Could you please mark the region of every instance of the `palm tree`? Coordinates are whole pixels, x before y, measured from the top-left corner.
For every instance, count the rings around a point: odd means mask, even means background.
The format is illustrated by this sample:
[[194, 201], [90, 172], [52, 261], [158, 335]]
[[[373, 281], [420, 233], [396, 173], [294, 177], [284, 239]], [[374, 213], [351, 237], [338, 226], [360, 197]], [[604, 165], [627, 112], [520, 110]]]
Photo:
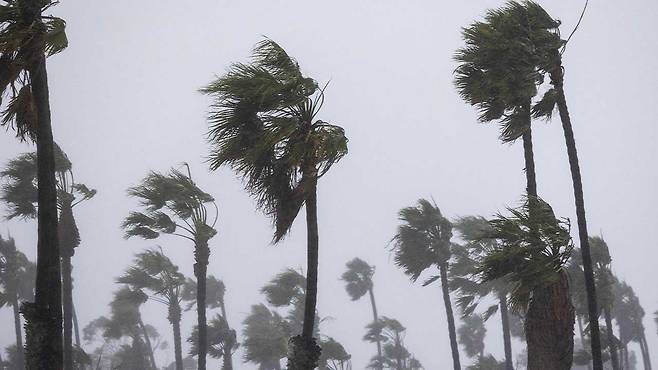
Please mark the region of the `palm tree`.
[[320, 345], [322, 349], [322, 353], [319, 362], [319, 370], [352, 370], [351, 361], [351, 356], [339, 342], [330, 337], [328, 337], [321, 339]]
[[421, 370], [423, 365], [411, 354], [404, 344], [404, 340], [406, 333], [406, 329], [398, 320], [383, 316], [379, 320], [372, 323], [367, 327], [368, 331], [364, 339], [373, 343], [379, 341], [383, 342], [383, 349], [382, 356], [374, 356], [366, 367], [369, 369], [376, 369], [381, 368], [389, 370]]
[[10, 100], [2, 114], [1, 125], [14, 127], [20, 140], [30, 139], [36, 142], [38, 157], [38, 170], [39, 186], [37, 195], [39, 206], [38, 219], [37, 272], [35, 298], [34, 304], [25, 306], [23, 312], [27, 321], [26, 340], [28, 349], [27, 362], [30, 368], [62, 368], [62, 340], [61, 285], [59, 252], [57, 232], [57, 203], [54, 168], [54, 148], [51, 120], [46, 63], [45, 58], [63, 50], [68, 44], [65, 32], [65, 22], [59, 18], [42, 14], [57, 2], [49, 0], [4, 0], [0, 6], [0, 97], [9, 94]]
[[473, 314], [463, 317], [463, 324], [458, 328], [459, 342], [463, 347], [468, 357], [480, 359], [484, 357], [484, 350], [485, 346], [484, 341], [486, 334], [486, 329], [484, 325], [484, 320], [482, 316], [477, 314]]
[[27, 258], [23, 253], [17, 250], [14, 239], [10, 237], [6, 240], [0, 237], [0, 307], [7, 305], [11, 306], [13, 310], [16, 345], [19, 350], [16, 351], [16, 360], [17, 368], [21, 369], [25, 368], [22, 335], [22, 328], [19, 311], [19, 301], [29, 301], [34, 299], [34, 292], [35, 274], [36, 266], [31, 262]]
[[[206, 293], [206, 303], [208, 309], [220, 308], [221, 315], [217, 315], [212, 321], [209, 327], [209, 352], [211, 356], [216, 357], [220, 351], [222, 352], [220, 356], [223, 360], [223, 370], [233, 370], [232, 356], [238, 345], [236, 331], [229, 327], [225, 301], [225, 296], [226, 288], [224, 282], [211, 275], [207, 276]], [[183, 299], [190, 302], [187, 308], [188, 310], [195, 305], [197, 285], [195, 281], [191, 279], [187, 279], [183, 292]], [[198, 346], [196, 341], [194, 334], [189, 340], [194, 346]], [[192, 355], [198, 355], [198, 347], [192, 351]]]
[[286, 356], [287, 350], [287, 340], [289, 333], [287, 326], [286, 320], [277, 313], [269, 309], [263, 304], [251, 306], [251, 312], [244, 321], [244, 326], [243, 333], [244, 339], [242, 345], [244, 349], [244, 358], [245, 362], [252, 362], [258, 364], [260, 370], [281, 370], [280, 360]]
[[[199, 349], [198, 364], [199, 370], [205, 370], [206, 366], [207, 333], [206, 318], [206, 275], [210, 252], [208, 244], [210, 239], [217, 233], [214, 227], [218, 217], [218, 210], [213, 197], [199, 188], [193, 180], [188, 166], [188, 171], [187, 175], [172, 169], [168, 175], [152, 172], [142, 181], [141, 185], [129, 189], [128, 194], [139, 199], [143, 208], [143, 212], [131, 212], [122, 225], [125, 231], [125, 238], [137, 236], [147, 239], [156, 239], [162, 234], [173, 235], [191, 241], [194, 245], [194, 273], [197, 280], [197, 306], [199, 334]], [[211, 205], [215, 210], [214, 217], [208, 215], [208, 209]]]
[[439, 270], [439, 275], [431, 278], [422, 285], [426, 286], [440, 278], [445, 308], [448, 321], [448, 327], [454, 370], [461, 370], [454, 317], [449, 292], [448, 272], [450, 259], [452, 255], [451, 247], [452, 225], [441, 213], [437, 205], [421, 198], [416, 206], [404, 208], [399, 212], [399, 218], [402, 224], [398, 226], [396, 235], [392, 238], [395, 263], [415, 282], [425, 270], [435, 267]]
[[324, 92], [314, 80], [303, 75], [297, 62], [272, 40], [266, 39], [255, 46], [252, 64], [235, 63], [227, 73], [200, 90], [214, 98], [209, 117], [210, 129], [208, 136], [213, 147], [210, 156], [211, 169], [216, 170], [223, 165], [228, 165], [245, 179], [247, 191], [257, 198], [258, 204], [273, 220], [275, 227], [273, 242], [279, 242], [288, 232], [302, 205], [306, 204], [307, 232], [307, 291], [304, 312], [304, 323], [301, 335], [291, 339], [293, 346], [289, 360], [291, 370], [315, 368], [321, 352], [313, 335], [317, 296], [318, 249], [317, 182], [331, 167], [347, 153], [347, 141], [343, 128], [315, 119], [324, 102]]
[[510, 318], [508, 307], [509, 283], [503, 280], [490, 281], [485, 283], [477, 280], [478, 268], [490, 249], [496, 248], [496, 240], [483, 238], [484, 234], [490, 230], [489, 222], [484, 218], [476, 216], [459, 217], [453, 224], [460, 236], [466, 243], [462, 246], [453, 249], [455, 260], [451, 267], [451, 277], [449, 285], [458, 295], [457, 302], [462, 311], [462, 316], [468, 316], [472, 314], [481, 300], [486, 297], [493, 294], [498, 299], [498, 304], [489, 306], [482, 317], [486, 320], [497, 311], [500, 310], [505, 358], [505, 370], [513, 370], [513, 360], [512, 356]]
[[178, 267], [159, 249], [151, 249], [137, 254], [132, 266], [128, 268], [124, 274], [117, 279], [117, 283], [125, 284], [135, 291], [146, 291], [150, 293], [149, 299], [167, 305], [168, 314], [167, 318], [173, 329], [176, 366], [177, 370], [183, 370], [180, 324], [182, 313], [180, 304], [182, 300], [182, 290], [185, 283], [185, 277], [178, 271]]
[[[73, 364], [72, 328], [73, 314], [72, 258], [76, 248], [81, 244], [80, 235], [73, 212], [75, 206], [95, 196], [96, 190], [88, 188], [85, 184], [76, 182], [71, 161], [58, 145], [54, 143], [55, 171], [57, 194], [57, 204], [59, 212], [58, 232], [61, 260], [63, 312], [63, 338], [64, 344], [63, 357], [64, 369], [72, 370]], [[33, 219], [37, 217], [38, 209], [38, 186], [37, 153], [33, 152], [22, 154], [10, 161], [0, 175], [6, 181], [1, 190], [1, 198], [9, 207], [8, 219], [18, 218], [27, 219]]]
[[[346, 284], [345, 288], [348, 294], [353, 301], [357, 301], [368, 292], [373, 314], [373, 322], [378, 322], [378, 316], [374, 293], [374, 285], [372, 279], [375, 272], [375, 267], [370, 265], [366, 262], [359, 258], [354, 258], [354, 259], [346, 263], [347, 270], [342, 274], [341, 278]], [[377, 340], [376, 342], [377, 348], [377, 354], [380, 358], [382, 355], [381, 341]]]
[[494, 247], [489, 251], [480, 268], [482, 280], [486, 282], [502, 278], [507, 279], [511, 283], [510, 303], [514, 311], [525, 312], [525, 330], [528, 349], [528, 370], [548, 369], [565, 370], [571, 369], [573, 354], [574, 309], [570, 299], [568, 277], [564, 269], [573, 248], [567, 221], [557, 219], [549, 205], [537, 197], [534, 202], [526, 200], [520, 209], [509, 209], [511, 216], [499, 215], [490, 222], [491, 229], [483, 237], [498, 240]]
[[615, 292], [615, 302], [613, 306], [613, 314], [620, 328], [620, 337], [623, 342], [635, 341], [639, 344], [643, 361], [644, 369], [649, 370], [652, 368], [650, 354], [646, 339], [645, 330], [643, 322], [645, 312], [639, 301], [639, 299], [631, 286], [624, 282], [617, 282]]

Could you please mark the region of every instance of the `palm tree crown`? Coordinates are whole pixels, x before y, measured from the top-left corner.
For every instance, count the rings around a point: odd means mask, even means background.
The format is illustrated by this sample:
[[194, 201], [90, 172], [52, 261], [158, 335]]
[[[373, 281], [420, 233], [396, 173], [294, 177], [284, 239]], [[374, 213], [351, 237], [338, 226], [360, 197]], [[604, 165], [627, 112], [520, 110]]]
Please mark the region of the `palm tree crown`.
[[347, 270], [341, 275], [341, 279], [345, 282], [345, 288], [352, 300], [357, 300], [364, 296], [373, 286], [372, 278], [376, 269], [358, 257], [346, 263]]

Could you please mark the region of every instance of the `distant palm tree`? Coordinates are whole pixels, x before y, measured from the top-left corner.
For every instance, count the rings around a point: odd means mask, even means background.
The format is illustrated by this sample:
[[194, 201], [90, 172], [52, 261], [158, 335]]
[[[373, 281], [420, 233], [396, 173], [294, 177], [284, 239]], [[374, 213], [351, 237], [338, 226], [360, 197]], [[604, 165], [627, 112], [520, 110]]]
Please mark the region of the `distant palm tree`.
[[388, 370], [419, 370], [423, 369], [421, 363], [409, 352], [404, 343], [406, 329], [398, 320], [384, 316], [367, 326], [368, 331], [364, 339], [373, 343], [379, 341], [383, 342], [383, 349], [382, 356], [374, 356], [366, 367], [369, 369], [377, 369], [382, 368]]
[[260, 370], [281, 370], [280, 360], [286, 356], [287, 350], [287, 339], [289, 335], [286, 320], [277, 313], [269, 309], [263, 304], [251, 306], [251, 312], [244, 321], [243, 338], [244, 358], [245, 362], [252, 362], [258, 364]]
[[484, 342], [486, 334], [486, 330], [482, 316], [477, 314], [471, 314], [462, 318], [463, 324], [458, 328], [459, 342], [463, 347], [468, 357], [480, 359], [484, 357], [484, 352], [485, 346]]
[[302, 205], [306, 204], [307, 222], [307, 291], [304, 312], [304, 323], [301, 335], [291, 339], [292, 347], [289, 360], [289, 370], [305, 370], [315, 368], [321, 351], [312, 335], [317, 301], [318, 235], [317, 204], [317, 181], [338, 161], [347, 153], [347, 141], [342, 128], [316, 118], [324, 102], [324, 92], [313, 79], [303, 76], [297, 62], [272, 40], [266, 39], [255, 46], [252, 64], [233, 64], [228, 73], [200, 90], [216, 99], [211, 106], [209, 140], [213, 146], [210, 156], [211, 169], [215, 170], [224, 165], [230, 166], [245, 179], [247, 189], [257, 200], [260, 207], [273, 219], [275, 227], [274, 242], [280, 241], [288, 232]]
[[9, 95], [10, 100], [2, 114], [0, 125], [14, 127], [21, 141], [29, 138], [36, 142], [38, 157], [38, 174], [39, 182], [38, 197], [39, 209], [38, 216], [37, 273], [35, 299], [34, 304], [27, 304], [23, 311], [26, 321], [27, 362], [30, 368], [62, 368], [62, 330], [60, 261], [57, 232], [57, 204], [54, 169], [53, 142], [46, 63], [45, 58], [63, 50], [68, 44], [65, 32], [65, 21], [57, 17], [47, 16], [42, 13], [58, 2], [48, 0], [5, 0], [0, 6], [0, 96]]
[[643, 322], [645, 312], [640, 303], [639, 299], [631, 286], [624, 282], [617, 282], [615, 292], [615, 302], [613, 306], [613, 314], [620, 329], [620, 337], [622, 341], [634, 341], [639, 344], [643, 361], [644, 369], [649, 370], [652, 368], [650, 351], [646, 340], [645, 329]]
[[[129, 189], [128, 194], [139, 199], [144, 210], [143, 212], [131, 212], [122, 225], [125, 231], [126, 238], [137, 236], [147, 239], [155, 239], [164, 234], [172, 235], [186, 239], [194, 243], [194, 273], [197, 280], [197, 306], [199, 334], [199, 349], [198, 364], [199, 370], [205, 370], [206, 366], [207, 334], [206, 319], [206, 275], [210, 252], [208, 244], [210, 239], [217, 233], [214, 227], [218, 217], [217, 207], [213, 197], [199, 188], [193, 180], [188, 166], [188, 174], [173, 169], [169, 174], [152, 172], [142, 181], [141, 185]], [[210, 206], [216, 210], [214, 216], [208, 214]]]
[[[66, 153], [54, 142], [55, 171], [57, 195], [57, 204], [59, 212], [58, 232], [61, 261], [63, 313], [63, 339], [64, 343], [63, 357], [64, 369], [69, 370], [73, 368], [73, 352], [72, 337], [73, 311], [72, 258], [81, 241], [73, 210], [77, 205], [96, 196], [96, 190], [88, 188], [85, 184], [76, 182], [72, 163]], [[5, 168], [0, 172], [0, 177], [6, 180], [0, 192], [0, 197], [8, 206], [9, 210], [7, 218], [36, 219], [38, 212], [38, 187], [37, 152], [22, 154], [9, 161]]]
[[505, 370], [513, 370], [513, 360], [512, 356], [510, 318], [508, 310], [508, 298], [510, 287], [508, 282], [503, 279], [486, 282], [478, 281], [477, 276], [479, 267], [490, 249], [496, 248], [496, 240], [483, 238], [484, 233], [491, 231], [489, 223], [485, 218], [476, 216], [459, 217], [453, 223], [460, 236], [466, 243], [458, 248], [453, 248], [455, 260], [451, 267], [451, 277], [449, 285], [458, 295], [457, 302], [461, 309], [464, 317], [472, 314], [481, 300], [490, 295], [494, 295], [499, 304], [489, 306], [482, 317], [486, 320], [497, 311], [500, 310], [505, 358]]
[[[375, 272], [375, 267], [370, 265], [366, 262], [358, 258], [354, 258], [354, 259], [346, 263], [347, 270], [342, 274], [341, 278], [346, 284], [346, 290], [352, 300], [355, 301], [361, 298], [368, 292], [373, 314], [373, 322], [378, 322], [378, 315], [374, 292], [374, 285], [372, 278]], [[376, 340], [377, 350], [377, 356], [381, 357], [382, 353], [381, 340]]]
[[[222, 314], [216, 316], [213, 320], [209, 328], [208, 343], [211, 357], [218, 357], [218, 351], [222, 351], [221, 357], [223, 360], [223, 370], [233, 370], [232, 356], [234, 352], [238, 347], [236, 331], [229, 327], [225, 299], [226, 288], [223, 282], [211, 275], [207, 276], [206, 293], [206, 302], [208, 309], [220, 308]], [[196, 302], [196, 292], [197, 286], [195, 281], [191, 279], [187, 279], [183, 292], [183, 299], [190, 302], [187, 309], [190, 309]], [[194, 338], [187, 339], [195, 346], [199, 346]], [[193, 349], [193, 355], [198, 355], [198, 348]]]
[[6, 240], [0, 236], [0, 308], [6, 305], [13, 307], [14, 324], [16, 343], [17, 348], [15, 361], [17, 369], [25, 369], [25, 363], [22, 336], [22, 328], [19, 311], [19, 301], [30, 301], [34, 299], [34, 287], [35, 281], [36, 265], [28, 260], [26, 256], [16, 248], [14, 239], [10, 237]]
[[352, 370], [351, 361], [351, 356], [339, 342], [330, 337], [321, 339], [320, 344], [322, 348], [322, 353], [319, 362], [319, 370]]
[[525, 312], [525, 330], [528, 352], [528, 370], [550, 369], [567, 370], [571, 369], [573, 354], [573, 345], [574, 309], [570, 299], [568, 278], [564, 269], [573, 249], [567, 221], [556, 219], [551, 207], [537, 197], [534, 203], [527, 199], [519, 209], [509, 209], [510, 216], [499, 215], [490, 222], [491, 229], [483, 237], [498, 240], [494, 247], [489, 251], [480, 268], [483, 282], [504, 278], [511, 283], [510, 303], [514, 311]]
[[151, 300], [161, 303], [167, 306], [168, 313], [167, 318], [173, 329], [176, 366], [177, 370], [183, 370], [180, 324], [182, 315], [180, 304], [182, 300], [182, 290], [185, 283], [185, 276], [178, 271], [178, 267], [161, 250], [151, 249], [137, 254], [132, 266], [128, 268], [124, 274], [117, 279], [117, 283], [126, 284], [133, 290], [148, 292]]
[[416, 281], [425, 270], [435, 267], [439, 270], [439, 275], [431, 278], [422, 285], [426, 286], [440, 278], [443, 294], [443, 298], [448, 322], [448, 327], [454, 370], [461, 370], [454, 317], [449, 292], [448, 272], [450, 259], [452, 255], [452, 224], [441, 213], [437, 205], [421, 198], [416, 206], [404, 208], [399, 212], [399, 218], [402, 224], [398, 226], [396, 235], [392, 238], [395, 263], [404, 270], [405, 274], [411, 277], [412, 281]]

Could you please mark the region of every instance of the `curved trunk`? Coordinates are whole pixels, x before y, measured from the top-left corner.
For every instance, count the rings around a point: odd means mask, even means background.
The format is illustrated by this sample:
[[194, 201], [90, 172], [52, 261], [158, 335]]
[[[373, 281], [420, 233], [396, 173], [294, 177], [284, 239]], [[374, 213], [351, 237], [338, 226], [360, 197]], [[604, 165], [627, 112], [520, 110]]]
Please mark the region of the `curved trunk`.
[[610, 309], [607, 305], [604, 309], [604, 313], [606, 325], [607, 337], [609, 348], [610, 355], [611, 359], [610, 360], [612, 364], [613, 370], [620, 370], [620, 366], [618, 352], [616, 342], [614, 336], [613, 330], [612, 319]]
[[509, 318], [507, 298], [507, 294], [500, 294], [499, 298], [500, 302], [500, 310], [502, 325], [504, 343], [505, 361], [505, 370], [513, 370], [513, 364], [511, 342], [511, 333], [509, 323]]
[[[223, 366], [222, 370], [233, 370], [232, 355], [232, 350], [235, 343], [232, 339], [230, 343], [226, 343], [223, 353]], [[226, 309], [224, 299], [220, 303], [220, 307], [222, 315], [226, 323], [227, 327], [229, 327]], [[235, 331], [231, 329], [231, 332], [235, 333]]]
[[195, 246], [195, 259], [194, 272], [197, 279], [197, 316], [199, 353], [198, 354], [198, 370], [206, 370], [206, 361], [208, 344], [207, 344], [206, 293], [206, 283], [207, 267], [210, 253], [207, 240], [199, 240]]
[[157, 369], [156, 363], [155, 362], [153, 348], [145, 326], [140, 316], [138, 323], [143, 336], [145, 341], [148, 348], [148, 353], [150, 364], [152, 369]]
[[17, 353], [17, 363], [20, 369], [25, 369], [24, 356], [24, 351], [22, 337], [22, 329], [19, 310], [19, 306], [18, 299], [14, 297], [12, 304], [14, 319], [15, 337], [16, 341]]
[[[371, 286], [372, 287], [368, 290], [372, 309], [373, 313], [373, 318], [374, 322], [378, 322], [379, 321], [375, 298], [374, 295], [373, 287]], [[376, 342], [378, 358], [381, 359], [382, 357], [382, 351], [381, 342], [379, 338], [378, 338]], [[378, 361], [378, 369], [381, 370], [382, 368], [381, 364]]]
[[175, 362], [176, 370], [183, 370], [183, 366], [182, 347], [180, 326], [181, 316], [181, 310], [180, 306], [177, 301], [175, 302], [170, 302], [169, 309], [169, 313], [168, 318], [173, 328], [174, 343], [175, 357]]
[[75, 338], [75, 342], [76, 346], [80, 347], [81, 346], [80, 339], [79, 325], [76, 312], [75, 305], [76, 304], [72, 304], [72, 315], [73, 323]]
[[568, 278], [565, 273], [561, 273], [559, 281], [548, 286], [539, 287], [533, 290], [527, 313], [525, 326], [528, 354], [528, 370], [570, 370], [573, 359], [573, 330], [575, 317], [574, 310], [570, 297]]
[[41, 20], [41, 1], [31, 0], [22, 0], [18, 3], [23, 13], [23, 21], [34, 24], [35, 35], [27, 46], [36, 56], [28, 66], [34, 105], [37, 113], [36, 137], [38, 182], [38, 230], [37, 253], [37, 273], [35, 291], [35, 303], [26, 305], [23, 310], [27, 321], [26, 338], [28, 348], [27, 353], [27, 369], [62, 369], [62, 324], [60, 258], [57, 229], [58, 220], [53, 137], [49, 101], [49, 95], [44, 43], [45, 26]]
[[563, 86], [563, 70], [561, 64], [550, 73], [551, 82], [556, 90], [556, 100], [564, 133], [572, 178], [580, 243], [584, 270], [586, 290], [587, 292], [590, 333], [594, 370], [602, 370], [601, 345], [599, 324], [598, 319], [599, 311], [597, 305], [596, 290], [587, 227], [582, 182], [576, 145], [571, 121], [566, 102]]
[[642, 355], [643, 359], [644, 367], [645, 370], [651, 370], [652, 368], [649, 349], [648, 346], [646, 339], [646, 336], [644, 332], [644, 329], [642, 329], [640, 341], [640, 345], [642, 348]]
[[72, 275], [71, 256], [62, 256], [62, 279], [63, 319], [63, 339], [64, 343], [63, 354], [64, 370], [73, 370], [72, 334], [73, 330], [72, 325], [72, 307], [73, 303], [72, 296]]
[[455, 370], [461, 370], [459, 351], [455, 326], [454, 316], [450, 299], [447, 272], [447, 263], [440, 266], [440, 273], [443, 298], [448, 322], [448, 326], [451, 349], [452, 352], [453, 366]]

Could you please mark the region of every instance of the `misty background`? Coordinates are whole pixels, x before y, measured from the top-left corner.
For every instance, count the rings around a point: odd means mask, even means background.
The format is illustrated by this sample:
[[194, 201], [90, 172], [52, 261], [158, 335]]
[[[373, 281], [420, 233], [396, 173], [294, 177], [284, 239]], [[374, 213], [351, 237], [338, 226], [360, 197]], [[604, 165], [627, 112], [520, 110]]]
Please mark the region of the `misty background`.
[[[352, 355], [353, 369], [363, 369], [375, 348], [361, 340], [371, 316], [367, 300], [351, 302], [339, 278], [347, 261], [357, 256], [378, 267], [374, 279], [380, 314], [396, 318], [407, 327], [406, 345], [427, 369], [443, 369], [450, 363], [450, 350], [440, 286], [413, 284], [393, 264], [389, 243], [397, 225], [397, 211], [423, 197], [433, 197], [445, 216], [490, 215], [519, 204], [525, 183], [521, 143], [501, 145], [496, 125], [478, 125], [474, 109], [460, 99], [453, 85], [453, 52], [463, 44], [459, 31], [504, 1], [300, 1], [196, 0], [192, 1], [66, 0], [53, 12], [66, 20], [70, 47], [48, 61], [53, 126], [55, 139], [73, 162], [76, 179], [98, 190], [97, 196], [74, 210], [83, 241], [74, 258], [74, 299], [81, 327], [108, 311], [116, 279], [131, 262], [135, 253], [157, 245], [191, 278], [193, 261], [191, 242], [173, 237], [150, 241], [122, 239], [121, 221], [137, 203], [126, 196], [126, 189], [137, 184], [150, 170], [165, 171], [189, 162], [196, 183], [215, 197], [221, 210], [217, 236], [211, 240], [210, 273], [226, 282], [226, 299], [229, 321], [241, 337], [241, 324], [252, 305], [266, 301], [258, 289], [284, 268], [305, 266], [305, 226], [303, 218], [297, 220], [290, 236], [276, 246], [271, 245], [272, 227], [230, 169], [209, 173], [205, 159], [210, 149], [204, 138], [209, 99], [196, 91], [235, 62], [246, 61], [253, 45], [267, 35], [298, 60], [304, 73], [322, 83], [330, 81], [320, 119], [343, 126], [349, 139], [349, 153], [319, 184], [320, 260], [318, 310], [323, 318], [322, 332], [339, 340]], [[579, 151], [590, 235], [602, 234], [610, 247], [615, 275], [632, 285], [646, 310], [647, 340], [655, 361], [658, 345], [653, 314], [658, 308], [656, 281], [658, 206], [658, 121], [658, 28], [658, 4], [655, 0], [591, 1], [581, 25], [564, 54], [565, 86]], [[533, 131], [539, 194], [553, 206], [557, 215], [572, 219], [572, 235], [577, 235], [571, 181], [561, 125], [555, 120], [549, 123], [536, 122]], [[19, 249], [35, 259], [36, 221], [0, 222], [0, 234], [14, 236]], [[539, 1], [552, 16], [562, 20], [562, 35], [573, 30], [585, 1]], [[166, 320], [165, 306], [149, 302], [141, 308], [146, 322], [157, 327], [173, 349], [171, 328]], [[18, 142], [11, 131], [0, 134], [0, 164], [35, 148]], [[497, 320], [490, 321], [485, 350], [503, 358], [501, 335]], [[13, 343], [11, 310], [0, 310], [0, 348]], [[196, 316], [192, 310], [183, 315], [183, 339], [188, 336]], [[173, 361], [173, 350], [157, 352], [160, 367]], [[255, 365], [242, 363], [239, 350], [235, 368], [256, 369]], [[516, 342], [512, 345], [516, 355], [522, 347]], [[184, 356], [190, 346], [183, 341]], [[220, 362], [209, 358], [210, 367]]]

